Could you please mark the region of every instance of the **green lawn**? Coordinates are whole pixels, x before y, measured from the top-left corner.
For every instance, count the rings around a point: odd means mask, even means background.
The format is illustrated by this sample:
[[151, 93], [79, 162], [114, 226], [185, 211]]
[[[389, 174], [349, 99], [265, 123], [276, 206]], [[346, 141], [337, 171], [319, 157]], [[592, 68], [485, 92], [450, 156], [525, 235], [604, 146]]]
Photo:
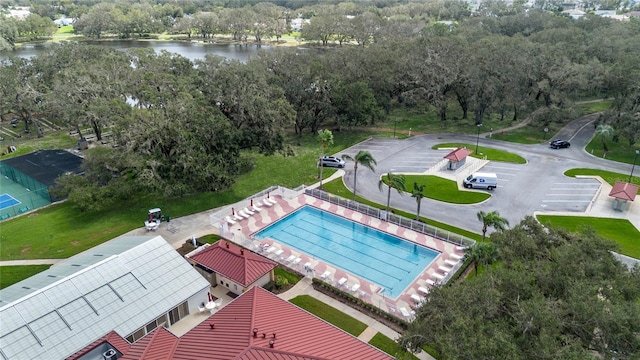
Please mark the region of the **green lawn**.
[[447, 148], [466, 148], [474, 151], [470, 156], [477, 158], [483, 158], [486, 156], [487, 159], [493, 161], [507, 162], [511, 163], [522, 164], [526, 164], [526, 159], [516, 154], [501, 150], [480, 146], [478, 146], [478, 154], [475, 153], [475, 148], [475, 144], [458, 143], [442, 143], [433, 146], [432, 149]]
[[275, 276], [277, 277], [279, 276], [284, 278], [287, 279], [288, 284], [290, 284], [294, 285], [298, 283], [301, 279], [302, 278], [298, 275], [294, 273], [288, 271], [280, 267], [276, 267], [274, 270]]
[[390, 338], [379, 332], [369, 341], [369, 344], [399, 359], [406, 359], [417, 360], [417, 357], [411, 353], [403, 350], [399, 347], [397, 342]]
[[328, 322], [350, 334], [357, 337], [367, 328], [367, 325], [352, 317], [316, 299], [308, 295], [300, 295], [290, 300], [290, 302]]
[[0, 266], [0, 289], [7, 287], [43, 271], [48, 269], [52, 265], [21, 265], [17, 266]]
[[[603, 170], [584, 168], [576, 168], [568, 170], [563, 174], [570, 177], [574, 177], [578, 175], [589, 176], [599, 176], [605, 180], [608, 183], [613, 186], [616, 181], [620, 181], [627, 182], [629, 179], [629, 175], [613, 172]], [[636, 176], [632, 176], [631, 183], [638, 185], [640, 185], [640, 177]], [[640, 194], [640, 188], [638, 193]]]
[[[432, 175], [405, 175], [407, 192], [412, 191], [414, 182], [420, 185], [424, 185], [424, 193], [427, 198], [444, 202], [459, 204], [472, 204], [481, 202], [486, 200], [492, 196], [484, 192], [466, 191], [460, 191], [455, 181]], [[386, 176], [383, 176], [383, 180], [386, 181]], [[409, 192], [404, 196], [410, 196]]]
[[[420, 221], [432, 226], [460, 235], [464, 236], [477, 241], [481, 241], [481, 235], [470, 231], [466, 230], [422, 216], [424, 213], [429, 211], [429, 209], [421, 209]], [[323, 185], [324, 190], [333, 194], [349, 199], [353, 199], [353, 193], [344, 184], [342, 178], [336, 179], [324, 184]], [[380, 209], [385, 209], [386, 205], [379, 204], [361, 197], [357, 196], [355, 201]], [[397, 214], [410, 219], [416, 219], [416, 213], [411, 213], [397, 209], [391, 209]], [[400, 196], [394, 191], [391, 196]], [[478, 230], [481, 229], [480, 223]]]
[[599, 236], [613, 240], [620, 246], [620, 253], [636, 258], [640, 258], [640, 232], [627, 219], [596, 218], [592, 217], [538, 215], [537, 218], [542, 224], [551, 223], [552, 225], [562, 227], [570, 231], [577, 231], [584, 227], [589, 226], [593, 228]]
[[[640, 149], [637, 143], [635, 146], [630, 146], [627, 141], [626, 141], [621, 138], [617, 143], [609, 139], [606, 140], [608, 151], [605, 155], [601, 137], [597, 135], [585, 146], [585, 151], [595, 156], [615, 161], [632, 164], [636, 156], [635, 151]], [[640, 164], [640, 155], [637, 160]]]
[[552, 136], [559, 131], [561, 127], [560, 124], [551, 123], [547, 129], [549, 131], [545, 132], [543, 127], [536, 125], [528, 125], [521, 128], [510, 130], [505, 132], [499, 131], [494, 131], [491, 138], [498, 140], [524, 144], [536, 144], [548, 142], [550, 141]]
[[[196, 213], [239, 201], [272, 185], [280, 185], [292, 188], [304, 184], [311, 184], [317, 181], [316, 159], [320, 154], [320, 147], [314, 136], [308, 135], [301, 138], [295, 138], [293, 150], [296, 156], [286, 157], [282, 155], [265, 156], [253, 153], [242, 155], [252, 157], [255, 161], [255, 167], [250, 173], [240, 176], [232, 189], [217, 193], [207, 193], [177, 198], [164, 198], [153, 195], [139, 196], [120, 203], [116, 208], [87, 213], [77, 210], [67, 202], [53, 205], [39, 210], [27, 216], [17, 217], [2, 223], [2, 231], [0, 235], [0, 260], [51, 258], [66, 258], [137, 228], [141, 227], [146, 218], [147, 210], [156, 207], [162, 208], [163, 213], [173, 218]], [[348, 134], [337, 132], [334, 136], [335, 144], [328, 149], [327, 153], [334, 153], [363, 140], [369, 137], [369, 133], [361, 132]], [[324, 169], [323, 176], [327, 177], [334, 173], [335, 169]]]
[[582, 114], [585, 115], [591, 114], [604, 111], [610, 108], [613, 101], [609, 100], [602, 100], [595, 102], [591, 102], [579, 104], [579, 108], [580, 108]]

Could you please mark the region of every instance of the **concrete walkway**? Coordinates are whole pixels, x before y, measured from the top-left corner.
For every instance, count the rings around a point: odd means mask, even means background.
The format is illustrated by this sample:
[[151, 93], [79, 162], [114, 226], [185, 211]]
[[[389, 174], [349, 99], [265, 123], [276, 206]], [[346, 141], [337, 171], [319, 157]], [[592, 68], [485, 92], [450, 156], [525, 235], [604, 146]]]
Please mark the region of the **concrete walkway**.
[[[300, 295], [308, 295], [364, 323], [367, 327], [358, 337], [361, 341], [368, 342], [379, 332], [394, 340], [400, 337], [399, 333], [374, 319], [318, 291], [313, 288], [311, 278], [305, 277], [292, 288], [278, 296], [287, 301]], [[422, 352], [414, 355], [420, 359], [429, 360], [436, 360], [426, 352]]]
[[0, 261], [0, 266], [14, 266], [35, 265], [54, 265], [58, 263], [67, 260], [65, 259], [33, 259], [31, 260], [16, 260], [4, 261]]

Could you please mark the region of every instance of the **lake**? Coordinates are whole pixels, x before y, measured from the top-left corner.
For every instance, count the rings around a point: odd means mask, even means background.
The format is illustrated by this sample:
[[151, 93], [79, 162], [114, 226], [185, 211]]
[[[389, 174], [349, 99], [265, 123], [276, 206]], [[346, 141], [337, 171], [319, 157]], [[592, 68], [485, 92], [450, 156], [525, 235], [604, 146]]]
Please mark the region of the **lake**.
[[[169, 41], [143, 41], [129, 40], [127, 41], [119, 40], [117, 41], [88, 41], [84, 43], [96, 45], [105, 46], [125, 51], [132, 48], [152, 48], [157, 53], [164, 51], [178, 54], [192, 60], [203, 60], [206, 54], [217, 55], [228, 59], [235, 60], [245, 63], [253, 56], [257, 55], [261, 51], [272, 50], [271, 46], [242, 45], [226, 44], [208, 44], [197, 42]], [[40, 44], [25, 44], [18, 48], [12, 52], [4, 52], [0, 53], [0, 60], [6, 59], [11, 54], [24, 58], [31, 58], [46, 50], [52, 46], [51, 42]]]

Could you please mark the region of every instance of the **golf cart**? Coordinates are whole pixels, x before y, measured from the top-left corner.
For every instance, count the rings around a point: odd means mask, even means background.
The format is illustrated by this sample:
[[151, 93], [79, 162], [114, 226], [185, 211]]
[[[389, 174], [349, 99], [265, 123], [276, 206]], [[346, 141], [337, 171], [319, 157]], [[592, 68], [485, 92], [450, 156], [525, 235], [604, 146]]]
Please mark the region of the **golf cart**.
[[148, 211], [148, 221], [158, 222], [158, 223], [164, 220], [164, 216], [163, 216], [160, 208], [154, 208], [149, 210]]

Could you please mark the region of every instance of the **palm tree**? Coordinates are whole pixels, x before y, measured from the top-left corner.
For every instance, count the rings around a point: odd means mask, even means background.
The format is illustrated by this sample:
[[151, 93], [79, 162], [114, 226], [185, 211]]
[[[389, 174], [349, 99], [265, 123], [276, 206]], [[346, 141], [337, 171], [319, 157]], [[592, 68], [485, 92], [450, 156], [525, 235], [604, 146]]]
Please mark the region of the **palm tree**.
[[506, 229], [509, 224], [505, 218], [501, 217], [498, 211], [494, 211], [487, 213], [483, 211], [479, 211], [477, 214], [477, 219], [483, 223], [482, 233], [483, 231], [482, 241], [484, 241], [488, 227], [492, 227], [497, 230], [501, 231]]
[[358, 164], [360, 164], [368, 168], [372, 171], [374, 171], [374, 165], [378, 165], [376, 161], [373, 157], [370, 152], [366, 151], [360, 150], [353, 158], [346, 154], [342, 155], [342, 159], [352, 161], [354, 162], [354, 175], [353, 194], [353, 198], [355, 202], [356, 196], [357, 176]]
[[[398, 191], [398, 193], [402, 195], [402, 192], [406, 190], [405, 176], [401, 175], [397, 175], [390, 172], [387, 175], [388, 189], [387, 204], [386, 208], [387, 216], [387, 220], [390, 206], [390, 199], [391, 189], [394, 188]], [[381, 178], [378, 184], [380, 191], [382, 191], [383, 185], [386, 183]]]
[[596, 130], [596, 134], [600, 135], [603, 146], [603, 149], [606, 153], [608, 150], [608, 148], [605, 140], [613, 135], [614, 131], [614, 129], [611, 125], [605, 124], [601, 124], [597, 126]]
[[417, 182], [414, 182], [413, 186], [412, 197], [416, 198], [417, 205], [417, 209], [416, 220], [417, 220], [421, 219], [419, 217], [421, 205], [421, 201], [425, 196], [424, 192], [423, 191], [425, 186], [424, 184], [420, 185], [417, 184]]
[[495, 247], [493, 243], [486, 243], [477, 243], [472, 246], [465, 248], [464, 261], [470, 260], [474, 265], [475, 273], [477, 277], [478, 271], [478, 264], [486, 265], [490, 264], [496, 260], [497, 254]]
[[[333, 135], [331, 131], [326, 129], [318, 130], [318, 140], [322, 146], [322, 150], [321, 157], [324, 157], [326, 152], [327, 145], [332, 145], [334, 141], [333, 139]], [[319, 172], [320, 178], [320, 184], [319, 188], [322, 189], [323, 172], [323, 168], [321, 158], [318, 161]]]

